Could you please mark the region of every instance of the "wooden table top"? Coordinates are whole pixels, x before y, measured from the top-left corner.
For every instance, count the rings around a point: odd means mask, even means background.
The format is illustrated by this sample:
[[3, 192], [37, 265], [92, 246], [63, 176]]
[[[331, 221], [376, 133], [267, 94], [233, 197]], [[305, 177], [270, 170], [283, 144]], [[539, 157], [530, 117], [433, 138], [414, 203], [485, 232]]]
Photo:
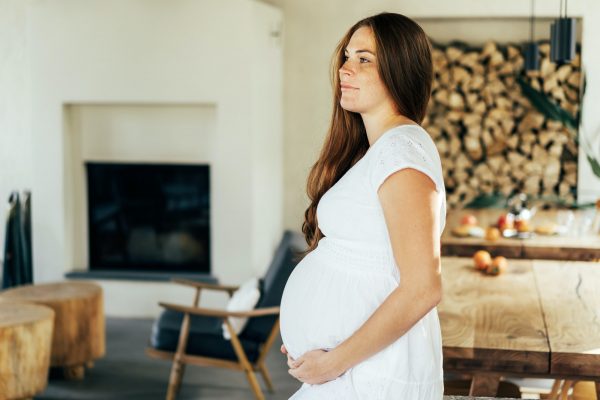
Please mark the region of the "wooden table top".
[[444, 367], [450, 370], [470, 372], [476, 371], [543, 376], [587, 377], [591, 380], [600, 380], [600, 292], [597, 288], [600, 281], [600, 263], [544, 260], [510, 260], [508, 270], [499, 276], [489, 276], [473, 269], [471, 258], [444, 257], [442, 261], [443, 298], [438, 307], [442, 332], [444, 352]]
[[[541, 235], [537, 234], [528, 239], [508, 238], [502, 237], [496, 241], [491, 242], [483, 238], [470, 237], [464, 238], [454, 236], [451, 232], [454, 227], [458, 226], [461, 218], [466, 214], [474, 214], [478, 220], [478, 225], [485, 229], [487, 226], [494, 225], [501, 214], [506, 212], [501, 209], [466, 209], [447, 212], [446, 227], [441, 239], [442, 249], [442, 254], [446, 256], [470, 256], [477, 250], [486, 249], [496, 255], [502, 255], [509, 258], [542, 259], [575, 260], [584, 261], [600, 260], [600, 234], [591, 232], [580, 235], [577, 234], [577, 228], [581, 223], [593, 210], [573, 210], [574, 218], [573, 227], [574, 232], [568, 235]], [[558, 210], [539, 210], [533, 217], [530, 223], [532, 228], [545, 223], [556, 222]]]

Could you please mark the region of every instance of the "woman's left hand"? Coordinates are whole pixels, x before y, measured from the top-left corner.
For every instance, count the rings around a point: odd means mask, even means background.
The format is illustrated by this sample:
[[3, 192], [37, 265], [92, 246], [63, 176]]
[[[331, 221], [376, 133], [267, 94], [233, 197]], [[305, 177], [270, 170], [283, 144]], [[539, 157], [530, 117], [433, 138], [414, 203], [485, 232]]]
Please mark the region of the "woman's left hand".
[[344, 371], [339, 367], [334, 355], [331, 351], [326, 351], [318, 349], [307, 352], [292, 362], [291, 363], [292, 368], [287, 372], [303, 383], [314, 384], [321, 384], [334, 379], [341, 375]]

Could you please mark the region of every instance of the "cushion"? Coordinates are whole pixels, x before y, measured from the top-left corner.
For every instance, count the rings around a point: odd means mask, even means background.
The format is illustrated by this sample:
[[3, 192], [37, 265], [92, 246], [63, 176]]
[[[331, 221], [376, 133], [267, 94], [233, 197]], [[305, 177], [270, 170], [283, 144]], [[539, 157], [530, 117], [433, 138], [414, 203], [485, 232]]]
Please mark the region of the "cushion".
[[[188, 341], [185, 352], [186, 354], [223, 359], [238, 360], [231, 342], [223, 338], [221, 327], [222, 320], [220, 318], [200, 316], [191, 316], [190, 321], [190, 327]], [[150, 343], [152, 347], [162, 351], [176, 352], [183, 317], [183, 313], [168, 310], [164, 310], [155, 322], [153, 326]], [[240, 338], [240, 341], [250, 362], [254, 362], [258, 359], [259, 353], [259, 343], [251, 340]]]
[[[241, 285], [233, 294], [226, 307], [226, 311], [250, 311], [254, 309], [260, 298], [259, 279], [255, 277], [253, 277]], [[248, 318], [236, 317], [229, 317], [229, 322], [235, 332], [238, 336], [248, 322]], [[231, 339], [229, 332], [225, 323], [222, 323], [223, 337], [228, 340]]]
[[[291, 273], [298, 262], [298, 253], [306, 249], [306, 242], [303, 235], [292, 231], [286, 230], [277, 248], [274, 253], [271, 263], [265, 274], [263, 284], [261, 291], [261, 298], [256, 308], [276, 307], [280, 306], [281, 300], [285, 285]], [[264, 342], [270, 333], [278, 316], [266, 316], [251, 318], [240, 337], [260, 342]]]

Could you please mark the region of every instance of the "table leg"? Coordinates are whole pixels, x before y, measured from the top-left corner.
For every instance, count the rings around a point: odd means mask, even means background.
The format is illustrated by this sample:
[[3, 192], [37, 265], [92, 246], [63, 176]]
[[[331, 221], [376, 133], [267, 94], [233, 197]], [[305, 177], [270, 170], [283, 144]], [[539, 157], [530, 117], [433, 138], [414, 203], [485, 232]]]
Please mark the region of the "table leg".
[[600, 380], [596, 381], [595, 382], [596, 398], [599, 400], [600, 400]]
[[470, 391], [468, 396], [475, 396], [496, 397], [500, 380], [500, 375], [492, 374], [474, 374], [471, 383]]

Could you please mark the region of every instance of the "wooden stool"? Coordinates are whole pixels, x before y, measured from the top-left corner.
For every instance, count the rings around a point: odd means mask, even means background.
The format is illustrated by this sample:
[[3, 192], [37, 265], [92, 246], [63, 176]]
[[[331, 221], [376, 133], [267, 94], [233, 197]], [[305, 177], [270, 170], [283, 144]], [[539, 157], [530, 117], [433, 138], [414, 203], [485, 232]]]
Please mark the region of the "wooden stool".
[[52, 334], [55, 314], [52, 309], [38, 305], [6, 301], [0, 303], [0, 399], [21, 399], [30, 398], [44, 390], [47, 385], [50, 360]]
[[6, 290], [0, 293], [0, 299], [31, 302], [46, 305], [54, 310], [55, 316], [50, 366], [55, 367], [61, 367], [65, 377], [69, 379], [83, 379], [85, 372], [85, 367], [92, 365], [93, 360], [103, 356], [105, 352], [105, 324], [103, 308], [103, 296], [101, 287], [97, 284], [84, 282], [61, 282], [57, 283], [29, 285]]

